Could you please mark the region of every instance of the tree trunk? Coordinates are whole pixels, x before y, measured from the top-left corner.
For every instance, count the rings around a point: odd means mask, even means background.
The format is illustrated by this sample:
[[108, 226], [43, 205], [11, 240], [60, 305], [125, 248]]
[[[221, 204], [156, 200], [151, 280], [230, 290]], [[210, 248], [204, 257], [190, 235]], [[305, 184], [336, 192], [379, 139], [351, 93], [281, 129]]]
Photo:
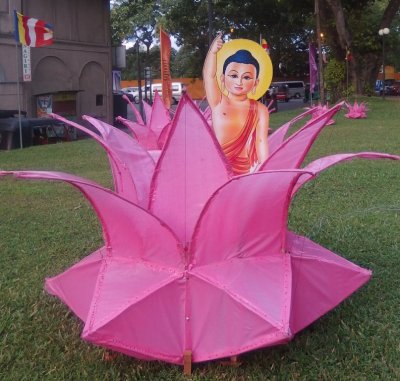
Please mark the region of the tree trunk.
[[342, 4], [340, 0], [327, 0], [328, 5], [329, 4], [334, 17], [335, 23], [340, 45], [342, 49], [346, 50], [346, 47], [350, 47], [352, 42], [352, 37], [350, 34], [345, 18]]
[[381, 20], [380, 27], [381, 28], [389, 27], [393, 19], [398, 11], [400, 7], [400, 0], [390, 0], [389, 4], [385, 10]]
[[[346, 22], [342, 4], [341, 0], [327, 0], [333, 14], [334, 19], [336, 27], [336, 31], [338, 36], [339, 45], [346, 56], [347, 49], [351, 49], [352, 45], [352, 37], [349, 30]], [[358, 77], [358, 57], [356, 52], [352, 52], [352, 59], [349, 63], [350, 77], [351, 81], [357, 93], [362, 93], [361, 82]], [[343, 57], [340, 57], [339, 60], [343, 60]]]

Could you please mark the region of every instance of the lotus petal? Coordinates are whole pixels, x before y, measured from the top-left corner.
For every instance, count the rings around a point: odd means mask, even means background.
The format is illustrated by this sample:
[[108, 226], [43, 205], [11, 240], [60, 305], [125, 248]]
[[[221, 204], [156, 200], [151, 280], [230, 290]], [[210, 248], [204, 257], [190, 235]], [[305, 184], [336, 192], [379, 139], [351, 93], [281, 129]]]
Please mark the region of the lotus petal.
[[131, 121], [121, 117], [117, 117], [117, 120], [129, 129], [132, 135], [139, 143], [144, 149], [149, 150], [155, 150], [159, 148], [157, 141], [156, 136], [153, 131], [150, 130], [148, 126], [140, 124], [136, 122]]
[[145, 124], [142, 117], [140, 113], [135, 106], [130, 100], [128, 96], [127, 95], [123, 95], [122, 98], [127, 102], [135, 116], [136, 120], [138, 124], [143, 125]]
[[223, 261], [228, 261], [235, 257], [247, 258], [253, 256], [279, 255], [284, 251], [286, 234], [286, 225], [289, 197], [297, 178], [305, 174], [302, 170], [289, 170], [287, 171], [276, 171], [262, 172], [236, 177], [215, 192], [206, 206], [195, 230], [191, 250], [194, 256], [192, 260], [197, 266]]
[[273, 154], [279, 147], [283, 142], [288, 131], [291, 126], [298, 121], [311, 114], [315, 111], [315, 107], [308, 109], [304, 112], [283, 125], [271, 134], [268, 139], [269, 151], [269, 155]]
[[133, 202], [137, 202], [143, 206], [148, 204], [149, 193], [151, 178], [153, 174], [155, 166], [155, 162], [146, 150], [145, 150], [133, 139], [129, 135], [106, 123], [85, 115], [84, 118], [94, 126], [99, 131], [103, 138], [101, 138], [90, 130], [76, 123], [55, 114], [51, 115], [61, 121], [85, 132], [99, 142], [106, 151], [111, 165], [116, 192], [127, 199]]
[[343, 103], [339, 103], [318, 117], [311, 120], [308, 124], [291, 136], [278, 147], [261, 166], [259, 170], [269, 170], [280, 169], [299, 168], [318, 135], [326, 124], [332, 117], [336, 113], [341, 109]]
[[[312, 172], [316, 176], [330, 167], [345, 161], [348, 161], [359, 158], [364, 159], [372, 159], [374, 160], [381, 159], [400, 160], [400, 156], [374, 152], [361, 152], [357, 153], [348, 153], [332, 155], [323, 157], [314, 161], [310, 163], [303, 169]], [[313, 178], [313, 176], [306, 175], [299, 179], [293, 190], [292, 196], [298, 191], [300, 187]]]
[[[182, 242], [189, 241], [198, 217], [209, 196], [219, 187], [228, 180], [230, 175], [229, 166], [213, 133], [197, 108], [188, 97], [184, 96], [180, 102], [172, 125], [170, 134], [155, 170], [151, 191], [149, 210], [168, 224], [175, 232]], [[191, 124], [187, 125], [188, 120]]]

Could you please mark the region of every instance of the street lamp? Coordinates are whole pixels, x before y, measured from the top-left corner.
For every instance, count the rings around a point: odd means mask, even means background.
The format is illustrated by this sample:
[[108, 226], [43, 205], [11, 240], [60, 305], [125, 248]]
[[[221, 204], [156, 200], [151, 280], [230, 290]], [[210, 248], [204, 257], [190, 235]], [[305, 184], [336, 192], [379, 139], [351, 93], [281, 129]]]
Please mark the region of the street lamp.
[[139, 111], [143, 119], [144, 115], [143, 105], [142, 98], [141, 77], [141, 73], [140, 54], [140, 46], [139, 39], [137, 39], [134, 46], [134, 49], [136, 49], [137, 55], [137, 79], [139, 95]]
[[385, 39], [385, 35], [388, 35], [390, 31], [389, 28], [383, 28], [379, 30], [378, 33], [382, 38], [382, 66], [383, 82], [382, 99], [385, 99]]

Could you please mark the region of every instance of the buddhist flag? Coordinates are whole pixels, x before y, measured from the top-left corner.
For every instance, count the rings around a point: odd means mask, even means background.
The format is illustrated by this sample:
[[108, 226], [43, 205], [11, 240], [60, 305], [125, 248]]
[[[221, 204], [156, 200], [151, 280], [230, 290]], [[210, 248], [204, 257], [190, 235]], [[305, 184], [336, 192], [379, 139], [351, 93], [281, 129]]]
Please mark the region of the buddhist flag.
[[24, 45], [32, 47], [38, 47], [45, 46], [49, 45], [53, 43], [53, 27], [49, 24], [44, 21], [22, 15], [14, 10], [15, 36], [16, 41]]
[[169, 35], [160, 27], [160, 44], [161, 66], [161, 70], [162, 92], [162, 96], [165, 106], [169, 109], [171, 105], [172, 97], [172, 84], [170, 70], [170, 63], [171, 43]]
[[266, 40], [264, 39], [262, 39], [261, 44], [263, 48], [267, 53], [268, 54], [270, 53], [269, 46]]

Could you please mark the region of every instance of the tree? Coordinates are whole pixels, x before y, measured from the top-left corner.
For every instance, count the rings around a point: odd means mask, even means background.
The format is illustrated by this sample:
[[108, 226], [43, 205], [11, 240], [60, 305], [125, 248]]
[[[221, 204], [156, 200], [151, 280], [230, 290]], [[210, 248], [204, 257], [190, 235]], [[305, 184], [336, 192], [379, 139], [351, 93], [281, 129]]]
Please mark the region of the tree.
[[[147, 66], [151, 66], [152, 58], [150, 53], [150, 49], [154, 41], [154, 36], [156, 28], [157, 22], [160, 16], [159, 10], [160, 6], [158, 1], [142, 0], [115, 0], [111, 12], [111, 30], [112, 40], [114, 44], [120, 45], [122, 41], [132, 39], [145, 45], [146, 49], [146, 55], [143, 59], [143, 67]], [[127, 67], [123, 74], [123, 78], [127, 78], [127, 73], [136, 74], [136, 65], [133, 59], [128, 56]]]
[[[258, 42], [261, 35], [268, 40], [271, 50], [271, 57], [274, 67], [274, 71], [279, 76], [280, 72], [278, 67], [279, 63], [284, 63], [289, 76], [303, 76], [308, 70], [307, 55], [308, 41], [310, 33], [309, 20], [312, 13], [312, 0], [297, 2], [289, 0], [255, 0], [251, 1], [235, 0], [212, 0], [213, 16], [212, 20], [214, 37], [217, 31], [222, 31], [227, 38], [247, 38]], [[170, 0], [162, 3], [165, 5], [163, 18], [168, 31], [174, 35], [179, 45], [191, 46], [192, 52], [197, 58], [190, 62], [194, 65], [191, 70], [201, 75], [202, 65], [208, 50], [209, 28], [208, 12], [209, 0]], [[303, 11], [306, 3], [308, 10]]]
[[[139, 52], [139, 57], [142, 70], [149, 61], [152, 72], [152, 78], [161, 78], [160, 47], [156, 45], [151, 47], [149, 53], [141, 49]], [[136, 48], [131, 48], [126, 51], [126, 68], [122, 72], [122, 79], [125, 80], [138, 79], [137, 66], [138, 54]], [[171, 49], [171, 59], [172, 63], [170, 68], [172, 77], [180, 77], [187, 76], [187, 72], [182, 72], [182, 67], [178, 64], [185, 60], [184, 53], [182, 56], [182, 48], [178, 53], [175, 49]], [[143, 71], [141, 77], [143, 80]]]
[[[186, 76], [201, 76], [203, 63], [208, 50], [209, 30], [209, 8], [212, 3], [212, 36], [216, 36], [216, 31], [223, 31], [226, 38], [246, 38], [258, 41], [261, 34], [268, 39], [271, 49], [271, 58], [274, 65], [274, 71], [279, 76], [280, 72], [278, 67], [279, 63], [284, 63], [288, 76], [304, 76], [308, 71], [307, 52], [309, 35], [311, 31], [307, 24], [310, 18], [312, 6], [312, 0], [293, 2], [289, 0], [256, 0], [252, 1], [226, 0], [167, 0], [151, 2], [140, 0], [118, 0], [112, 11], [113, 35], [115, 40], [129, 37], [133, 30], [139, 30], [148, 24], [161, 23], [168, 32], [174, 37], [177, 44], [183, 51], [177, 55], [178, 62], [172, 62], [171, 67], [176, 68], [179, 73]], [[151, 5], [156, 11], [151, 19], [149, 15]], [[308, 5], [308, 10], [304, 12], [304, 5]]]
[[353, 85], [358, 93], [363, 93], [365, 87], [373, 86], [379, 70], [381, 59], [381, 48], [379, 42], [378, 30], [385, 27], [389, 27], [399, 11], [400, 5], [400, 0], [380, 1], [379, 2], [370, 0], [359, 1], [349, 0], [327, 0], [327, 4], [325, 18], [325, 23], [329, 27], [331, 35], [330, 44], [337, 60], [343, 60], [347, 49], [351, 49], [351, 53], [353, 58], [350, 62], [350, 68]]
[[176, 53], [171, 59], [171, 75], [176, 78], [183, 77], [189, 77], [193, 78], [196, 77], [200, 77], [199, 68], [202, 68], [203, 62], [203, 58], [199, 55], [194, 53], [193, 49], [188, 45], [184, 45]]
[[[169, 34], [173, 36], [181, 48], [177, 55], [177, 62], [172, 62], [171, 67], [182, 75], [201, 75], [202, 65], [208, 49], [209, 29], [209, 20], [213, 26], [213, 35], [222, 30], [228, 38], [247, 38], [258, 41], [261, 35], [266, 38], [270, 46], [270, 53], [274, 68], [275, 77], [283, 75], [279, 70], [279, 63], [284, 65], [288, 77], [305, 77], [308, 72], [308, 43], [316, 40], [314, 6], [316, 0], [255, 0], [251, 1], [241, 0], [118, 0], [111, 14], [113, 22], [113, 39], [130, 38], [137, 32], [136, 37], [154, 43], [154, 27], [161, 22]], [[400, 0], [319, 0], [321, 21], [324, 34], [324, 48], [339, 62], [344, 62], [346, 51], [350, 48], [353, 59], [350, 63], [351, 78], [354, 86], [360, 94], [367, 85], [372, 86], [380, 67], [382, 46], [377, 31], [383, 27], [399, 26], [398, 12], [400, 5]], [[388, 57], [399, 60], [392, 52], [395, 46], [399, 46], [398, 33], [392, 33], [386, 37]], [[208, 11], [211, 4], [213, 13], [210, 21]]]
[[113, 2], [113, 6], [111, 10], [111, 34], [113, 44], [119, 45], [123, 40], [130, 39], [140, 40], [146, 47], [148, 52], [153, 42], [155, 29], [159, 16], [159, 2], [147, 0], [117, 0]]

